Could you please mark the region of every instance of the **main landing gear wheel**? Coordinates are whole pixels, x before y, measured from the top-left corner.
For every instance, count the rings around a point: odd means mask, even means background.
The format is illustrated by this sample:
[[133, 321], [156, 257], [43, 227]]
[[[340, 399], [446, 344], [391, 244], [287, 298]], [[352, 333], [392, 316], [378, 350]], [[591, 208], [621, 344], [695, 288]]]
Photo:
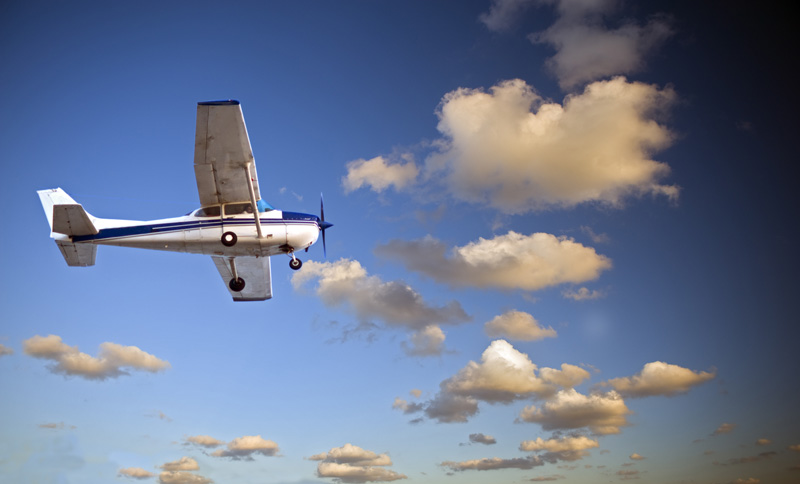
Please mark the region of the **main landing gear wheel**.
[[289, 267], [293, 270], [299, 270], [302, 266], [302, 261], [299, 259], [294, 258], [289, 261]]
[[229, 285], [230, 289], [235, 292], [239, 292], [243, 290], [245, 286], [245, 282], [244, 279], [240, 278], [235, 278], [237, 279], [231, 279]]
[[235, 245], [236, 244], [238, 239], [236, 234], [232, 232], [226, 232], [222, 234], [221, 239], [221, 243], [227, 247], [231, 247]]

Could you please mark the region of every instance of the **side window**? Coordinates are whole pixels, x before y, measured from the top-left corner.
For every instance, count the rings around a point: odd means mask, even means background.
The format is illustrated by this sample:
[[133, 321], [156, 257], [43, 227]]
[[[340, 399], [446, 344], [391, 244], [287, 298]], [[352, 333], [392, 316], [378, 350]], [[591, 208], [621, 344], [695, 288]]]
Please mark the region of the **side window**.
[[212, 206], [206, 207], [200, 209], [195, 212], [195, 217], [212, 217], [212, 216], [216, 217], [220, 216], [220, 206]]
[[252, 214], [252, 207], [250, 203], [237, 203], [235, 204], [231, 204], [225, 205], [225, 216], [228, 216], [244, 214]]

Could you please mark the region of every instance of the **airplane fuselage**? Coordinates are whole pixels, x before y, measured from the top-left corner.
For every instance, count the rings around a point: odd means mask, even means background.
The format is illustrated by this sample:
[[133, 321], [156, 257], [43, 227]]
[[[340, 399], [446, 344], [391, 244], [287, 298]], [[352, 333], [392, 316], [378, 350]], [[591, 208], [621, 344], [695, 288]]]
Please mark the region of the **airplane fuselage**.
[[[248, 256], [253, 257], [266, 257], [283, 253], [287, 254], [305, 249], [315, 243], [319, 235], [320, 223], [318, 216], [308, 214], [273, 210], [259, 214], [262, 235], [259, 239], [252, 213], [225, 217], [215, 216], [196, 216], [199, 210], [187, 216], [149, 221], [140, 221], [97, 219], [99, 232], [93, 235], [71, 236], [72, 242], [129, 247], [230, 257]], [[235, 243], [229, 246], [222, 243], [222, 236], [229, 233], [235, 234]]]

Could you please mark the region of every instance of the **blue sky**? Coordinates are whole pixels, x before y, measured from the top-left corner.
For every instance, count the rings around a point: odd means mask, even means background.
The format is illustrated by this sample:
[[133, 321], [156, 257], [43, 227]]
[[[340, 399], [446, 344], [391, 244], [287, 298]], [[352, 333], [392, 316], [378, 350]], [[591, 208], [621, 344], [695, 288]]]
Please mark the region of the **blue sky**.
[[[790, 166], [796, 159], [796, 97], [787, 63], [788, 16], [729, 3], [486, 1], [447, 2], [59, 2], [5, 2], [0, 10], [2, 201], [9, 214], [0, 246], [6, 255], [0, 291], [0, 482], [73, 483], [141, 482], [188, 483], [459, 482], [613, 481], [725, 483], [795, 482], [800, 464], [794, 304], [798, 261], [793, 245], [797, 215]], [[322, 191], [329, 221], [328, 258], [314, 245], [295, 274], [281, 256], [273, 260], [273, 299], [262, 303], [233, 303], [208, 257], [101, 246], [93, 268], [68, 268], [49, 235], [36, 190], [61, 186], [96, 217], [146, 220], [183, 215], [199, 205], [192, 167], [196, 101], [240, 99], [256, 160], [262, 197], [280, 209], [316, 213]], [[96, 366], [70, 366], [70, 357]]]

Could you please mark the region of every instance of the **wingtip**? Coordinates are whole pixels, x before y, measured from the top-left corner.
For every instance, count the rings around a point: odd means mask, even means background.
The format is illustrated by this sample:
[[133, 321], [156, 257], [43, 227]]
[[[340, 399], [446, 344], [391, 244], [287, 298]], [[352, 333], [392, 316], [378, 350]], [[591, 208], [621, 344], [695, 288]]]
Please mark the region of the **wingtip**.
[[240, 102], [238, 100], [234, 100], [218, 100], [212, 101], [198, 102], [198, 105], [207, 106], [219, 106], [236, 105], [240, 105]]

